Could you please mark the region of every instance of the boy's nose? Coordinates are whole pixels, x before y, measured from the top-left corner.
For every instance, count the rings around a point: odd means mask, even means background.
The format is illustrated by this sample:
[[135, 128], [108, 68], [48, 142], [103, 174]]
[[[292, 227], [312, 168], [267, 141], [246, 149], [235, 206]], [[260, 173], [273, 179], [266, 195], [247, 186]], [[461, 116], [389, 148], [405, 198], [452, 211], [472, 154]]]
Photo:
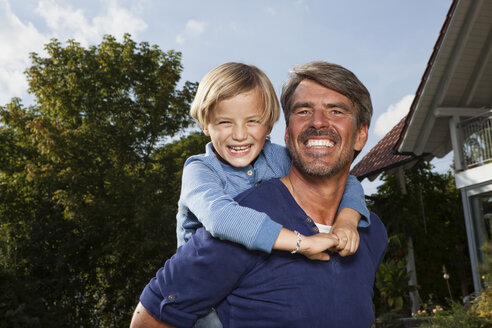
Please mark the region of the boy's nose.
[[241, 125], [236, 125], [233, 129], [232, 138], [239, 141], [244, 140], [247, 138], [247, 128]]

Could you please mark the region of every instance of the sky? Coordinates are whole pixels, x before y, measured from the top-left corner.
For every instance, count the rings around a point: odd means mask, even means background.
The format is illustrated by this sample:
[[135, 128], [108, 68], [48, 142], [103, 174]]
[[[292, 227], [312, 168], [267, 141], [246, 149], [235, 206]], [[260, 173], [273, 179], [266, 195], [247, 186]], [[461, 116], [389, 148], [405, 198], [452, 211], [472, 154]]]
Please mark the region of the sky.
[[[83, 1], [35, 0], [0, 0], [0, 107], [9, 103], [13, 97], [20, 97], [24, 105], [32, 105], [33, 97], [27, 93], [27, 83], [23, 72], [30, 66], [29, 53], [34, 52], [45, 56], [43, 48], [53, 37], [63, 43], [72, 38], [84, 46], [99, 44], [105, 34], [111, 34], [121, 41], [123, 34], [130, 33], [135, 42], [147, 42], [165, 51], [173, 49], [181, 52], [183, 57], [182, 81], [199, 81], [211, 69], [225, 62], [237, 61], [258, 66], [269, 76], [278, 94], [292, 66], [315, 60], [323, 60], [342, 65], [355, 73], [371, 93], [374, 111], [367, 144], [355, 162], [359, 161], [407, 112], [417, 89], [450, 6], [451, 0], [259, 0], [179, 0], [87, 0]], [[271, 137], [273, 142], [283, 144], [285, 124], [282, 118], [274, 127]], [[434, 162], [435, 168], [444, 172], [452, 162], [449, 155]], [[379, 182], [370, 182], [366, 179], [363, 183], [366, 194], [374, 193]]]

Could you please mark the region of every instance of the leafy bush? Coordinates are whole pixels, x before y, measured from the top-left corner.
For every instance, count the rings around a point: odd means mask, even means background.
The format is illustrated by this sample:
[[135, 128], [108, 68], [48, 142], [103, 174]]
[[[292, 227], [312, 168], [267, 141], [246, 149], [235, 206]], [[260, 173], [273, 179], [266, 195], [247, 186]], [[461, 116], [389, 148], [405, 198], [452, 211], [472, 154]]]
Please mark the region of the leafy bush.
[[376, 279], [376, 286], [380, 292], [382, 300], [386, 302], [390, 309], [402, 309], [405, 303], [408, 303], [409, 298], [408, 293], [413, 287], [408, 285], [408, 283], [410, 276], [406, 271], [406, 266], [404, 262], [391, 259], [381, 263]]
[[481, 328], [490, 327], [492, 322], [484, 319], [477, 314], [474, 308], [467, 308], [458, 303], [454, 302], [449, 310], [446, 310], [438, 312], [433, 316], [429, 325], [424, 325], [421, 327], [436, 328]]
[[485, 262], [483, 267], [485, 279], [485, 288], [480, 295], [469, 304], [469, 306], [464, 306], [458, 303], [453, 302], [450, 309], [446, 311], [439, 311], [432, 317], [430, 325], [424, 326], [422, 327], [441, 328], [479, 328], [492, 327], [492, 279], [491, 275], [492, 271], [492, 242], [488, 242], [482, 249], [485, 256]]
[[[379, 300], [377, 303], [380, 308], [378, 313], [388, 314], [390, 312], [398, 312], [399, 318], [409, 314], [410, 303], [409, 292], [415, 290], [416, 286], [409, 286], [410, 274], [406, 269], [406, 254], [404, 248], [406, 238], [402, 235], [393, 235], [389, 237], [389, 244], [385, 259], [381, 264], [377, 273], [375, 283], [376, 291], [376, 295]], [[390, 320], [391, 315], [386, 319]]]

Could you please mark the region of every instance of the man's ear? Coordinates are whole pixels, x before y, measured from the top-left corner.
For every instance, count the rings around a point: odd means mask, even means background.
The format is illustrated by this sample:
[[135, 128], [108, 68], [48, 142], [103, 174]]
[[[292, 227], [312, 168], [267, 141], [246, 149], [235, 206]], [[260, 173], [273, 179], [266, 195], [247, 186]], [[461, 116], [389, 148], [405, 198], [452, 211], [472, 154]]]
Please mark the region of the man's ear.
[[354, 145], [354, 150], [357, 151], [361, 151], [362, 149], [365, 145], [367, 141], [368, 137], [368, 128], [367, 124], [361, 124], [358, 130], [356, 135], [356, 139]]

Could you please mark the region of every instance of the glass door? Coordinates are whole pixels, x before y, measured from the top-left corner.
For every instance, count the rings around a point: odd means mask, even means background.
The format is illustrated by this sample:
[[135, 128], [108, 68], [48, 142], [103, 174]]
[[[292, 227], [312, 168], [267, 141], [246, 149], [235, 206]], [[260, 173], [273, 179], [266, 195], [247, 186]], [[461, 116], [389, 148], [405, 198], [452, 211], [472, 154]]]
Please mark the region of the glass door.
[[477, 256], [480, 264], [484, 264], [484, 260], [482, 252], [480, 251], [482, 246], [488, 241], [492, 240], [492, 232], [491, 228], [492, 218], [492, 191], [491, 191], [469, 197], [472, 219], [474, 226], [476, 241], [476, 245], [478, 252]]
[[462, 196], [464, 208], [465, 220], [466, 225], [472, 270], [475, 291], [478, 292], [483, 288], [483, 283], [480, 271], [480, 265], [484, 263], [485, 258], [481, 249], [485, 242], [492, 240], [492, 180], [485, 183], [462, 189]]

